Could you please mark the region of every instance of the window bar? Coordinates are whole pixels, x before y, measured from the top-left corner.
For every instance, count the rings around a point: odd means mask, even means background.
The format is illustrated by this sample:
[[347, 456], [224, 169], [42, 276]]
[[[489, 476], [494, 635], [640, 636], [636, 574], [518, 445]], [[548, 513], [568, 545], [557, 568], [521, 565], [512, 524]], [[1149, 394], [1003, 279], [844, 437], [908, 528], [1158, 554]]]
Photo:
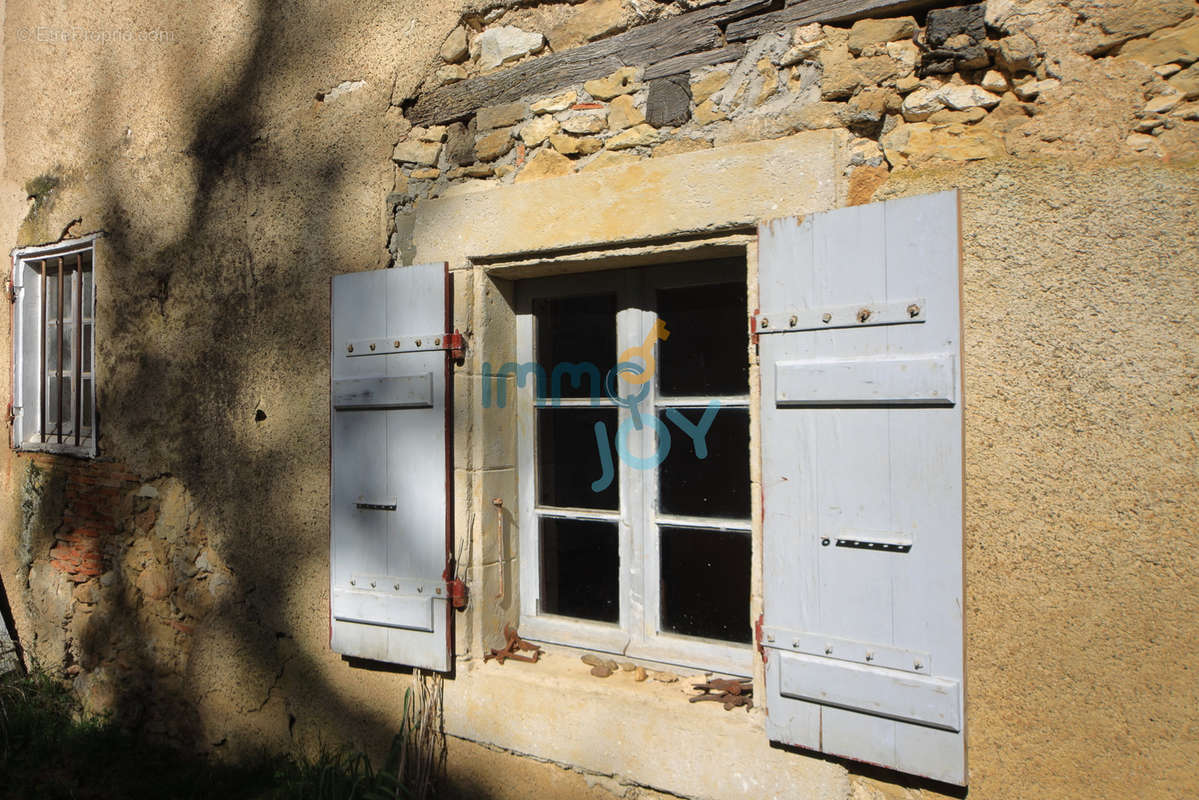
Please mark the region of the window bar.
[[48, 310], [46, 301], [47, 277], [46, 260], [40, 261], [41, 289], [40, 301], [41, 305], [40, 344], [40, 360], [39, 379], [40, 383], [39, 396], [39, 433], [42, 444], [46, 442], [46, 408], [47, 404], [46, 393], [46, 335]]
[[64, 264], [61, 255], [58, 259], [58, 279], [57, 315], [58, 347], [57, 377], [58, 385], [57, 432], [57, 443], [62, 444], [63, 420], [63, 359], [64, 355], [63, 314]]
[[74, 384], [74, 443], [76, 447], [80, 445], [82, 393], [82, 330], [83, 326], [82, 253], [77, 253], [74, 283], [75, 289], [75, 311]]

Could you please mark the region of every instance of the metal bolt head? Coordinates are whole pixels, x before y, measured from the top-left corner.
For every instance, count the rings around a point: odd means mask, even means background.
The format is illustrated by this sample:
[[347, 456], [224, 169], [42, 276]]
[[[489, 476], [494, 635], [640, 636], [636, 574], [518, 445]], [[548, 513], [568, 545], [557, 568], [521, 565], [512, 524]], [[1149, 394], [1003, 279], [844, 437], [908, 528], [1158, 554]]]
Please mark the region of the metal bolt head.
[[825, 647], [825, 651], [824, 651], [826, 655], [832, 655], [833, 651], [833, 646], [829, 645]]
[[373, 352], [376, 348], [376, 344], [372, 342], [371, 344], [370, 342], [369, 349]]
[[351, 344], [347, 346], [347, 351], [351, 353], [355, 350], [352, 344]]
[[797, 315], [792, 315], [789, 319], [789, 327], [794, 327], [798, 324], [798, 319]]
[[821, 318], [823, 323], [827, 323], [831, 322], [832, 317], [831, 313], [825, 312]]
[[921, 661], [916, 661], [914, 664], [914, 669], [919, 670], [923, 669], [923, 665]]
[[826, 537], [825, 537], [821, 539], [821, 545], [824, 546], [829, 546], [830, 544], [830, 539]]
[[434, 342], [435, 346], [440, 346], [441, 342], [440, 336], [439, 338], [435, 338]]
[[761, 329], [765, 329], [769, 327], [769, 320], [766, 318], [762, 318], [761, 323]]
[[867, 308], [861, 308], [857, 313], [857, 319], [859, 323], [863, 323], [869, 320], [872, 312]]
[[921, 313], [921, 309], [919, 305], [913, 303], [909, 305], [906, 309], [909, 317], [913, 318], [917, 317]]
[[355, 579], [351, 579], [350, 581], [350, 585], [353, 586], [357, 585], [356, 584], [356, 580]]
[[767, 641], [770, 642], [774, 642], [775, 638], [773, 634], [768, 634], [767, 637]]
[[[423, 593], [423, 586], [418, 586], [417, 589], [418, 593]], [[397, 587], [398, 589], [398, 584]]]
[[442, 589], [439, 587], [435, 590], [438, 595], [442, 594]]
[[[399, 583], [393, 584], [393, 588], [395, 591], [399, 591], [401, 587]], [[418, 590], [419, 592], [419, 587]]]
[[794, 639], [792, 643], [792, 647], [794, 648], [798, 648], [800, 643], [798, 639]]
[[422, 346], [421, 345], [421, 341], [420, 339], [416, 339], [415, 341], [415, 345], [418, 347]]
[[865, 659], [868, 663], [873, 661], [875, 657], [873, 652], [867, 652], [865, 655]]
[[372, 588], [376, 588], [376, 581], [371, 581], [370, 583], [370, 587]]
[[399, 347], [400, 349], [401, 344], [400, 340], [395, 340], [393, 344], [394, 348], [398, 349]]

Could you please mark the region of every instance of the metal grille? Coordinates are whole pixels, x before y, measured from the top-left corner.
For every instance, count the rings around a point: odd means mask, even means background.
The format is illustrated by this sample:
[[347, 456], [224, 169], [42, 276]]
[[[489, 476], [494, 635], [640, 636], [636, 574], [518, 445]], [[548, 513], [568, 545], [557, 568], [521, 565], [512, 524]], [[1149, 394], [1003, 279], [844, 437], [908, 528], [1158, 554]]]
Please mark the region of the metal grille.
[[77, 252], [34, 261], [35, 269], [40, 277], [41, 308], [39, 330], [39, 440], [43, 443], [78, 446], [90, 442], [94, 425], [94, 404], [91, 393], [93, 382], [91, 347], [94, 321], [92, 317], [92, 265], [90, 252]]

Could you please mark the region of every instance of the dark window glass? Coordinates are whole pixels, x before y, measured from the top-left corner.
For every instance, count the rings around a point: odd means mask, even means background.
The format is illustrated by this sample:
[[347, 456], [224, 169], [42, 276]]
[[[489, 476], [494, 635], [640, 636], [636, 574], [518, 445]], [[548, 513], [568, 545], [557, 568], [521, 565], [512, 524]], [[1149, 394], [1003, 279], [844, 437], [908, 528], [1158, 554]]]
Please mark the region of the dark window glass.
[[750, 538], [748, 533], [717, 531], [663, 526], [660, 530], [661, 598], [661, 628], [667, 632], [742, 643], [751, 642], [749, 614], [750, 582]]
[[716, 285], [660, 290], [657, 294], [658, 315], [671, 335], [658, 343], [658, 388], [664, 396], [738, 395], [748, 393], [748, 347], [746, 286], [743, 282]]
[[614, 623], [619, 621], [619, 564], [617, 527], [616, 523], [548, 518], [542, 518], [540, 555], [541, 569], [541, 612]]
[[[537, 410], [538, 503], [544, 506], [614, 510], [619, 507], [618, 481], [614, 473], [617, 467], [611, 445], [617, 427], [617, 410], [613, 408], [545, 408]], [[603, 423], [603, 447], [597, 442], [596, 423]], [[597, 486], [597, 482], [608, 477], [607, 486]]]
[[[616, 299], [614, 295], [588, 296], [536, 300], [534, 307], [537, 324], [536, 358], [546, 377], [545, 391], [551, 398], [603, 397], [602, 379], [615, 363], [616, 351]], [[572, 385], [572, 376], [578, 380], [579, 386]]]
[[670, 418], [680, 413], [692, 426], [700, 426], [705, 409], [681, 409], [660, 413], [660, 417], [670, 431], [671, 449], [659, 468], [659, 507], [662, 513], [747, 519], [750, 515], [749, 439], [748, 410], [723, 407], [717, 410], [705, 437], [699, 437], [706, 443], [707, 455], [702, 460], [697, 455], [694, 440]]

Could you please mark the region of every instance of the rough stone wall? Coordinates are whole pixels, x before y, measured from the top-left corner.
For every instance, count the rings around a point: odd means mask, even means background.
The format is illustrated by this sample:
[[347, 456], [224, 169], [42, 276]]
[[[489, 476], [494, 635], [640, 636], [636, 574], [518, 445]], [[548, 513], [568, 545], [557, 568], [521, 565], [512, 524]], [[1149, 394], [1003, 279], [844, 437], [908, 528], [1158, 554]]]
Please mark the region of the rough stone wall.
[[[668, 65], [630, 66], [565, 86], [553, 93], [480, 108], [468, 118], [408, 129], [391, 156], [397, 167], [394, 191], [387, 200], [401, 218], [389, 245], [394, 259], [405, 260], [403, 215], [420, 199], [625, 164], [644, 159], [789, 135], [802, 130], [841, 128], [853, 133], [848, 164], [851, 203], [866, 202], [893, 170], [1016, 156], [1057, 156], [1109, 160], [1143, 154], [1169, 162], [1199, 158], [1199, 21], [1194, 0], [1172, 0], [1162, 3], [991, 3], [935, 9], [923, 16], [860, 20], [852, 24], [794, 26], [713, 51], [712, 63], [671, 73]], [[563, 6], [546, 5], [558, 14], [551, 24], [528, 7], [469, 18], [443, 42], [438, 67], [413, 98], [394, 98], [405, 109], [428, 93], [470, 77], [497, 73], [623, 29], [628, 21], [617, 2], [589, 0], [559, 22]]]

